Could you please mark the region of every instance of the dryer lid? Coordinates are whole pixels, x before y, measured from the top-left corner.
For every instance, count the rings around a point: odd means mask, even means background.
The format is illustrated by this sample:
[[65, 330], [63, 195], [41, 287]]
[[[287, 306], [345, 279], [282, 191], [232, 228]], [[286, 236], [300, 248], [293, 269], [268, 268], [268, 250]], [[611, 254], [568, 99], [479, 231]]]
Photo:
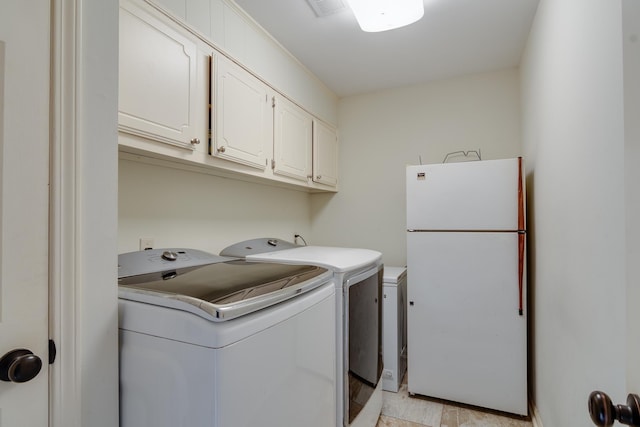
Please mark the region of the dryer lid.
[[236, 243], [227, 247], [220, 252], [221, 256], [239, 257], [243, 258], [249, 255], [258, 254], [277, 251], [299, 247], [293, 243], [283, 240], [275, 238], [257, 238], [255, 239], [247, 240]]

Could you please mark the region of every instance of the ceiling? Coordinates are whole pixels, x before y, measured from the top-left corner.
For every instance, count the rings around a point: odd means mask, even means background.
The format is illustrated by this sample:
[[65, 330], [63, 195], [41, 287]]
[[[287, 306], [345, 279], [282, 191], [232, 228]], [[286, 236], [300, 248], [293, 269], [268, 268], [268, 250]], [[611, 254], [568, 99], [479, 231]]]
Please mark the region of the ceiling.
[[[334, 4], [345, 4], [338, 12], [318, 18], [307, 0], [234, 0], [251, 16], [323, 82], [340, 97], [468, 74], [508, 68], [518, 65], [537, 7], [539, 0], [424, 0], [425, 14], [421, 20], [406, 27], [379, 33], [366, 33], [361, 30], [345, 0], [330, 0]], [[318, 4], [328, 0], [315, 0]]]

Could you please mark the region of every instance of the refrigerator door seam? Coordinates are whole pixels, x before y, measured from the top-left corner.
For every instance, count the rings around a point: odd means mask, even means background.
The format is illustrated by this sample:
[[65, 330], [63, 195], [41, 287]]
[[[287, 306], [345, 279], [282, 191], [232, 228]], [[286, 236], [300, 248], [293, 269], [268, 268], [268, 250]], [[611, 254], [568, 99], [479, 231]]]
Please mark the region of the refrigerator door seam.
[[461, 229], [434, 230], [428, 229], [407, 229], [407, 232], [426, 232], [435, 233], [433, 232], [442, 233], [511, 233], [526, 234], [526, 230], [522, 229], [510, 230], [483, 230]]

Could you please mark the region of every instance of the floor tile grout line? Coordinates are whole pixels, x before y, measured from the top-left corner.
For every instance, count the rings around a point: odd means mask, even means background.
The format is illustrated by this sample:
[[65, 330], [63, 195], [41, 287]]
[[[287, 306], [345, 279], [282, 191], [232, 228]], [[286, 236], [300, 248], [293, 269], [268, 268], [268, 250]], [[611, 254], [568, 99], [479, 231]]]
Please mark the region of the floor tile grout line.
[[413, 421], [408, 420], [401, 418], [396, 417], [388, 415], [382, 415], [386, 418], [388, 418], [396, 420], [400, 422], [407, 423], [411, 423], [417, 426], [426, 427], [441, 427], [439, 426], [429, 426], [426, 424], [424, 424]]

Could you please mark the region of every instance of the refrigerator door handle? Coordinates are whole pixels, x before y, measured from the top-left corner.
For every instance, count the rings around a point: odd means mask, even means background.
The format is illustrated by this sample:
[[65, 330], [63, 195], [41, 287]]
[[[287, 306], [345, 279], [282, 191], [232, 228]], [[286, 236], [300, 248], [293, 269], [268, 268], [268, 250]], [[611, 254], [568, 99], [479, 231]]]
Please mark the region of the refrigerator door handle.
[[522, 316], [523, 314], [523, 297], [524, 279], [525, 245], [525, 231], [519, 231], [518, 234], [518, 273], [519, 295], [519, 315]]
[[520, 156], [518, 159], [518, 230], [525, 230], [525, 223], [524, 200], [524, 194], [523, 175], [522, 177], [523, 171], [522, 159]]
[[524, 269], [525, 237], [525, 223], [524, 200], [523, 169], [523, 161], [521, 156], [518, 159], [518, 254], [519, 264], [518, 268], [519, 274], [519, 315], [523, 316], [523, 301]]

